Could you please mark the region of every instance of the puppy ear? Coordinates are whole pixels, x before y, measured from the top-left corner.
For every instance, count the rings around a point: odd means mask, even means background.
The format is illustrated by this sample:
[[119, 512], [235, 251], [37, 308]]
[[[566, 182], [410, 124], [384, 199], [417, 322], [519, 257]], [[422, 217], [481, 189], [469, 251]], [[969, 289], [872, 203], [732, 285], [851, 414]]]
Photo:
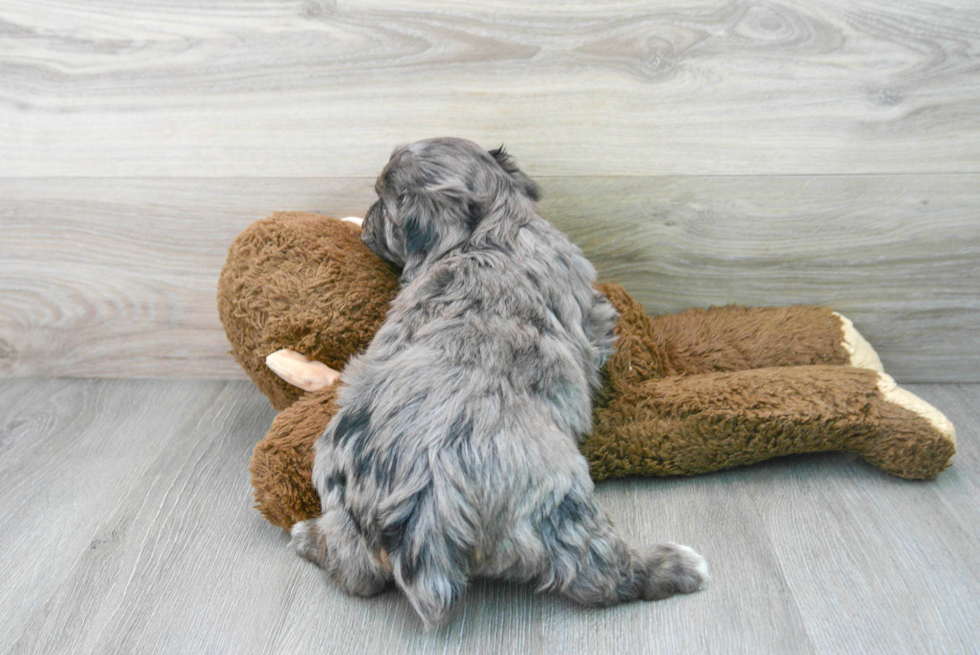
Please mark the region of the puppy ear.
[[416, 267], [424, 261], [428, 255], [438, 247], [440, 241], [438, 209], [432, 198], [426, 193], [408, 193], [401, 196], [399, 206], [400, 226], [404, 240], [405, 250], [405, 262], [404, 271], [409, 274]]
[[517, 167], [516, 163], [512, 157], [506, 152], [505, 147], [502, 145], [496, 149], [489, 151], [489, 153], [503, 170], [516, 181], [526, 196], [535, 201], [540, 200], [540, 190], [537, 184], [533, 181]]
[[483, 214], [483, 205], [469, 197], [465, 192], [456, 193], [444, 188], [436, 192], [425, 190], [406, 193], [401, 196], [399, 202], [399, 227], [404, 241], [405, 263], [403, 270], [403, 279], [411, 279], [419, 266], [429, 259], [437, 259], [467, 240]]

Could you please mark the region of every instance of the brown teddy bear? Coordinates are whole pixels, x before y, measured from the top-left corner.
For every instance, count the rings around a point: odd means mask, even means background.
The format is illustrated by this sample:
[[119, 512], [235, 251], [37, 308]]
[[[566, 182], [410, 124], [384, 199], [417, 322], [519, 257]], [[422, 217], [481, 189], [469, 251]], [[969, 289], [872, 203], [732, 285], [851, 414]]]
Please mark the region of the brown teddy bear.
[[[883, 371], [877, 355], [846, 318], [822, 307], [754, 308], [730, 306], [651, 317], [617, 284], [599, 284], [619, 312], [617, 351], [604, 369], [604, 388], [595, 401], [593, 433], [580, 445], [595, 480], [627, 476], [691, 475], [753, 463], [780, 455], [833, 450], [850, 451], [886, 472], [908, 479], [930, 479], [946, 467], [955, 451], [954, 426], [930, 404], [898, 386]], [[218, 308], [236, 359], [280, 413], [255, 449], [250, 468], [257, 507], [270, 522], [287, 530], [295, 522], [318, 516], [321, 504], [311, 481], [313, 445], [332, 417], [339, 373], [349, 358], [369, 345], [399, 287], [397, 275], [359, 241], [359, 225], [313, 214], [286, 212], [252, 224], [233, 242], [219, 282]]]

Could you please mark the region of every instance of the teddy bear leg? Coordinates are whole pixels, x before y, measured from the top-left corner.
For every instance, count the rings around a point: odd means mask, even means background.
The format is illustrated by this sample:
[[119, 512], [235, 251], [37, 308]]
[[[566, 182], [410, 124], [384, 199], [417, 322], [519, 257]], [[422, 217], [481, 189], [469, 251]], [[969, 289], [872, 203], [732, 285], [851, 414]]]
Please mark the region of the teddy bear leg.
[[675, 314], [652, 317], [620, 285], [605, 283], [596, 286], [612, 303], [618, 312], [616, 351], [606, 365], [607, 395], [627, 393], [638, 384], [674, 375], [689, 375], [780, 366], [825, 365], [848, 366], [882, 371], [878, 355], [847, 318], [827, 308], [805, 306], [752, 308], [733, 306], [694, 309]]
[[312, 519], [321, 513], [321, 502], [312, 482], [312, 469], [315, 456], [314, 445], [336, 411], [334, 404], [336, 385], [308, 394], [277, 415], [267, 435], [255, 446], [250, 464], [250, 470], [256, 508], [270, 522], [288, 532], [295, 522]]
[[949, 460], [955, 452], [956, 438], [954, 426], [939, 410], [921, 398], [898, 386], [890, 376], [882, 373], [878, 377], [876, 398], [877, 422], [881, 427], [880, 434], [862, 439], [858, 452], [864, 460], [887, 472], [909, 479], [929, 479], [948, 466]]
[[680, 313], [651, 318], [650, 326], [655, 338], [665, 344], [670, 373], [691, 374], [784, 366], [819, 365], [845, 365], [884, 371], [878, 355], [849, 319], [825, 307], [802, 306], [780, 307], [757, 307], [726, 306], [707, 309], [692, 309]]
[[951, 423], [929, 404], [895, 385], [889, 376], [872, 370], [845, 366], [780, 367], [676, 377], [650, 381], [595, 412], [594, 433], [581, 445], [595, 479], [633, 475], [690, 475], [758, 462], [775, 456], [833, 450], [851, 451], [890, 474], [912, 479], [931, 478], [945, 468], [955, 451], [955, 435]]

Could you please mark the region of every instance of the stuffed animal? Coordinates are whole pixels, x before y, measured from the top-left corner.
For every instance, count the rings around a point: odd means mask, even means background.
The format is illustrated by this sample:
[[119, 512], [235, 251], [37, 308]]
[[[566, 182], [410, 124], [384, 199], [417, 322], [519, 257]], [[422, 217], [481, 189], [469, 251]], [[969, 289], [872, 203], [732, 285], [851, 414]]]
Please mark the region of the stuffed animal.
[[[758, 462], [775, 456], [833, 450], [853, 452], [883, 471], [907, 479], [930, 479], [947, 467], [955, 449], [954, 426], [937, 409], [899, 386], [883, 371], [878, 356], [844, 316], [822, 307], [753, 308], [727, 306], [651, 318], [618, 284], [599, 284], [619, 312], [617, 351], [604, 368], [604, 386], [595, 400], [593, 433], [580, 445], [595, 480], [627, 476], [692, 475]], [[218, 308], [236, 359], [280, 413], [255, 449], [250, 467], [257, 509], [272, 523], [287, 530], [293, 523], [319, 515], [320, 503], [311, 480], [314, 444], [332, 417], [339, 374], [347, 359], [368, 346], [400, 284], [394, 271], [360, 242], [358, 224], [313, 214], [289, 212], [252, 224], [233, 242], [219, 282]]]

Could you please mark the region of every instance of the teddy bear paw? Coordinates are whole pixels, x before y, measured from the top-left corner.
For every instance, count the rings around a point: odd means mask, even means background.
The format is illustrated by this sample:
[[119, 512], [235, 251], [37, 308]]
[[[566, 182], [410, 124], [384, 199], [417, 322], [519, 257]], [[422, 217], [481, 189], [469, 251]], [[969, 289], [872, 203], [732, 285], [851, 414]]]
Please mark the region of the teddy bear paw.
[[843, 337], [842, 346], [850, 356], [850, 365], [859, 368], [867, 368], [883, 373], [884, 369], [881, 361], [877, 353], [871, 345], [856, 329], [852, 321], [841, 314], [834, 311], [834, 315], [840, 319], [842, 324], [841, 328]]

